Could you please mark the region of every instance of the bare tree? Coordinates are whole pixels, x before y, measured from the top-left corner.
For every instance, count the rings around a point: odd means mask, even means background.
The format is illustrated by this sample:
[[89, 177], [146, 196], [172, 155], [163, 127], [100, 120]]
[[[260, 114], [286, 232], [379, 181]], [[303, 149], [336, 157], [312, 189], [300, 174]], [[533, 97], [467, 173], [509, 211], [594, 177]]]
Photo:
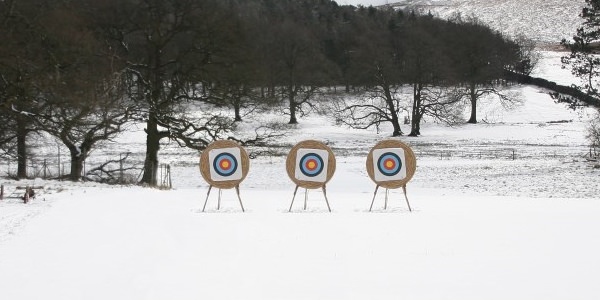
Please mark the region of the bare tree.
[[69, 95], [52, 95], [49, 100], [45, 111], [36, 116], [36, 121], [40, 123], [44, 130], [57, 138], [70, 150], [70, 170], [69, 179], [73, 181], [81, 180], [84, 163], [93, 149], [100, 143], [109, 141], [122, 132], [124, 127], [130, 120], [130, 113], [127, 101], [124, 100], [124, 91], [121, 87], [119, 77], [104, 82], [92, 84], [90, 89], [84, 94], [77, 95], [78, 99], [74, 102], [64, 98]]
[[348, 100], [341, 100], [336, 102], [333, 109], [336, 122], [343, 124], [356, 129], [367, 129], [373, 127], [379, 132], [382, 125], [388, 123], [393, 127], [393, 136], [397, 136], [401, 134], [399, 122], [399, 116], [408, 114], [408, 111], [402, 103], [399, 94], [400, 87], [396, 86], [388, 86], [387, 91], [378, 86], [367, 90], [367, 96], [363, 98], [352, 101]]
[[462, 112], [463, 106], [461, 102], [460, 94], [456, 88], [452, 87], [435, 87], [437, 86], [424, 87], [417, 91], [417, 87], [413, 86], [415, 93], [419, 93], [418, 97], [413, 97], [413, 104], [411, 128], [410, 136], [416, 136], [420, 135], [420, 126], [424, 116], [428, 116], [438, 121], [451, 125], [453, 125], [462, 121]]

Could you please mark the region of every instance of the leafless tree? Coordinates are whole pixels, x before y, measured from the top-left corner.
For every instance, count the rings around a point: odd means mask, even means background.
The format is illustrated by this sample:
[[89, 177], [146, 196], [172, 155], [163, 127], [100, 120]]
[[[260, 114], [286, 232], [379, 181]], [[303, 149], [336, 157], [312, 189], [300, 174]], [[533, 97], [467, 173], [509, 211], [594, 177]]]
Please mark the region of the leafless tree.
[[397, 136], [401, 134], [399, 119], [403, 114], [407, 117], [409, 112], [406, 107], [406, 103], [402, 103], [400, 96], [400, 87], [386, 85], [384, 89], [380, 86], [371, 88], [367, 90], [367, 96], [358, 100], [347, 100], [342, 99], [336, 102], [333, 111], [337, 123], [340, 123], [356, 129], [367, 129], [373, 127], [379, 132], [382, 125], [387, 123], [391, 125], [393, 129], [392, 136]]
[[70, 96], [62, 94], [51, 95], [45, 110], [36, 116], [36, 120], [46, 132], [57, 138], [69, 149], [71, 166], [69, 179], [76, 182], [82, 178], [83, 165], [92, 150], [100, 143], [109, 141], [122, 132], [125, 125], [130, 121], [131, 113], [128, 107], [129, 103], [124, 98], [125, 93], [120, 84], [121, 80], [118, 73], [113, 79], [94, 83], [86, 93], [75, 95], [78, 99], [74, 101], [63, 98]]
[[[416, 97], [413, 97], [413, 103], [411, 129], [411, 136], [416, 136], [420, 135], [420, 126], [424, 116], [428, 116], [437, 121], [452, 125], [462, 121], [462, 108], [460, 94], [456, 88], [452, 87], [429, 86], [421, 88], [418, 92], [420, 94]], [[413, 86], [413, 89], [416, 93], [418, 89]]]

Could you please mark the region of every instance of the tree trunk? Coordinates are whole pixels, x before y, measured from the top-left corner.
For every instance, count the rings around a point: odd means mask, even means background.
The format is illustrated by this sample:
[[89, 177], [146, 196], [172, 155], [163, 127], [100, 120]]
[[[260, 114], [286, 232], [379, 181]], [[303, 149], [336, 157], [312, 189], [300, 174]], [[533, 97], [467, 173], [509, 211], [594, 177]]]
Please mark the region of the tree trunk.
[[471, 84], [469, 88], [470, 96], [471, 110], [471, 114], [470, 119], [466, 122], [472, 124], [476, 124], [477, 122], [477, 101], [476, 88], [475, 84]]
[[411, 131], [409, 135], [415, 137], [420, 136], [420, 122], [422, 118], [422, 115], [419, 113], [415, 113], [417, 114], [413, 114], [413, 116], [411, 126]]
[[71, 161], [71, 167], [69, 176], [69, 180], [74, 181], [79, 181], [82, 177], [83, 169], [83, 165], [85, 160], [85, 156], [77, 150], [78, 149], [74, 147], [70, 149]]
[[385, 101], [386, 101], [391, 118], [391, 122], [393, 126], [393, 131], [392, 136], [396, 137], [397, 136], [401, 136], [403, 133], [400, 127], [399, 120], [394, 103], [390, 90], [390, 87], [384, 83], [383, 87], [385, 96]]
[[27, 132], [27, 127], [25, 117], [19, 114], [16, 119], [17, 124], [16, 128], [17, 138], [17, 178], [22, 179], [27, 177], [27, 145], [26, 140]]
[[155, 114], [151, 112], [147, 122], [146, 135], [147, 133], [146, 150], [146, 156], [144, 164], [144, 172], [141, 181], [142, 184], [146, 184], [152, 186], [156, 186], [157, 184], [158, 158], [158, 153], [160, 146], [160, 138], [157, 124]]
[[421, 84], [413, 84], [413, 105], [411, 117], [411, 131], [408, 136], [416, 137], [420, 135], [420, 123], [422, 116], [420, 112], [421, 108], [421, 92], [423, 88]]
[[241, 113], [240, 115], [241, 105], [241, 99], [237, 98], [235, 99], [234, 99], [233, 103], [235, 118], [235, 122], [241, 122], [242, 120]]
[[289, 92], [289, 99], [290, 119], [288, 123], [289, 124], [297, 124], [298, 122], [296, 117], [296, 113], [297, 105], [295, 101], [295, 94], [293, 86], [289, 86], [288, 88]]

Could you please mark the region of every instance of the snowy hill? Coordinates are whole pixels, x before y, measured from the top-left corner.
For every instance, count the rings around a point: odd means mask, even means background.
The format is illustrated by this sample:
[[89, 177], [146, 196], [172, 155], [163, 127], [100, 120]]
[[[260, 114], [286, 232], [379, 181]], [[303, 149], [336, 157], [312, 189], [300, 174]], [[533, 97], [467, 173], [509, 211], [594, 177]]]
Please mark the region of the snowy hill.
[[422, 13], [432, 12], [431, 13], [442, 18], [447, 18], [458, 12], [465, 16], [475, 16], [495, 29], [511, 36], [522, 34], [534, 40], [543, 45], [548, 44], [555, 44], [564, 38], [572, 38], [581, 22], [579, 15], [584, 4], [584, 0], [454, 0], [405, 0], [394, 2], [390, 1], [390, 6], [400, 9], [416, 10]]

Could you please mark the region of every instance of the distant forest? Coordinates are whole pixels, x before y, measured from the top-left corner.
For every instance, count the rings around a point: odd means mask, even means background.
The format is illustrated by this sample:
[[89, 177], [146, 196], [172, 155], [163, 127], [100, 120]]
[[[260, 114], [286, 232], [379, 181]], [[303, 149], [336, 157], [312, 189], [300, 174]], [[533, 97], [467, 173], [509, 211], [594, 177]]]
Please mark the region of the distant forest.
[[[470, 123], [477, 122], [477, 102], [484, 95], [494, 93], [506, 99], [496, 88], [504, 79], [504, 71], [527, 75], [533, 66], [532, 45], [525, 40], [513, 40], [472, 19], [457, 15], [448, 20], [387, 8], [343, 6], [329, 0], [6, 0], [0, 2], [0, 146], [5, 156], [17, 157], [19, 163], [18, 177], [25, 177], [28, 139], [42, 131], [57, 138], [69, 149], [71, 158], [70, 180], [81, 179], [83, 163], [97, 142], [110, 139], [132, 121], [146, 123], [147, 149], [142, 183], [155, 185], [160, 141], [166, 138], [185, 146], [201, 150], [213, 140], [227, 137], [234, 122], [242, 121], [241, 110], [249, 105], [281, 105], [291, 124], [297, 123], [302, 112], [323, 89], [334, 87], [344, 93], [364, 92], [379, 98], [379, 102], [349, 103], [335, 111], [347, 125], [364, 128], [388, 121], [394, 126], [393, 136], [405, 134], [419, 136], [421, 117], [428, 115], [443, 120], [451, 119], [458, 103], [466, 103], [471, 112]], [[413, 90], [412, 106], [409, 110], [410, 133], [401, 131], [401, 110], [396, 92], [400, 86]], [[231, 121], [220, 115], [196, 116], [185, 110], [191, 102], [210, 106], [231, 108], [235, 113]]]

